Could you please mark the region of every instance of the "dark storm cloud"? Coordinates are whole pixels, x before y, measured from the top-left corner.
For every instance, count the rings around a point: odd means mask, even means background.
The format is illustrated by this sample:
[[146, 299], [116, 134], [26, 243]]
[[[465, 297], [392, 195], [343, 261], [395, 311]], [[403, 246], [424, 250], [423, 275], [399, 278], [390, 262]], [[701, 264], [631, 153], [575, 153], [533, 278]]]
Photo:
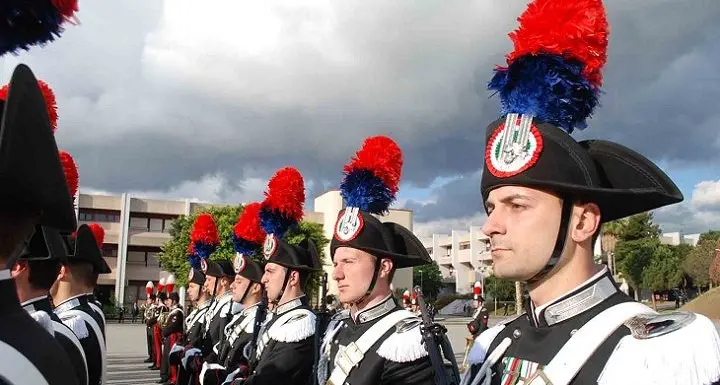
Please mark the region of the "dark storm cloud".
[[[511, 43], [506, 35], [525, 6], [523, 2], [487, 1], [472, 3], [456, 0], [401, 7], [385, 1], [333, 2], [331, 8], [297, 3], [246, 11], [246, 21], [232, 22], [241, 4], [226, 2], [222, 15], [210, 10], [217, 1], [200, 10], [172, 1], [163, 2], [131, 1], [82, 4], [81, 27], [70, 27], [61, 40], [22, 58], [57, 90], [60, 108], [59, 144], [73, 153], [81, 169], [81, 185], [109, 191], [162, 190], [212, 174], [223, 174], [233, 189], [245, 178], [267, 178], [277, 167], [296, 165], [309, 182], [309, 196], [337, 187], [343, 165], [367, 135], [386, 134], [395, 137], [405, 152], [404, 182], [424, 188], [439, 176], [465, 175], [434, 192], [437, 203], [408, 202], [418, 222], [482, 212], [476, 171], [482, 167], [485, 127], [498, 116], [498, 101], [484, 89], [495, 64], [502, 64]], [[720, 114], [716, 105], [720, 97], [720, 8], [714, 0], [672, 1], [609, 1], [607, 5], [612, 32], [601, 107], [587, 130], [577, 136], [614, 139], [657, 160], [662, 159], [691, 166], [695, 162], [718, 161]], [[240, 27], [250, 25], [255, 17], [259, 22], [257, 35]], [[276, 39], [262, 46], [263, 38]]]

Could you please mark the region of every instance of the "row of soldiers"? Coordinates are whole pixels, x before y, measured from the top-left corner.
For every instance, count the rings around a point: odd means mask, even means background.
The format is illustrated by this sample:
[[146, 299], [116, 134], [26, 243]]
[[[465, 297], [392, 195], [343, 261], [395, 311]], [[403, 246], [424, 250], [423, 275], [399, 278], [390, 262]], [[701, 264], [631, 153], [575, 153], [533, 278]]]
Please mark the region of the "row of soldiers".
[[26, 65], [20, 65], [14, 70], [9, 84], [0, 91], [0, 180], [3, 202], [0, 212], [0, 305], [0, 356], [5, 363], [0, 371], [1, 382], [12, 384], [102, 384], [106, 376], [105, 318], [94, 292], [99, 275], [112, 272], [101, 254], [104, 232], [97, 224], [77, 226], [73, 197], [76, 193], [70, 189], [64, 154], [58, 151], [53, 133], [44, 86]]
[[[182, 337], [178, 340], [166, 337], [183, 317], [180, 310], [167, 324], [158, 326], [159, 317], [168, 310], [158, 303], [148, 311], [148, 347], [151, 357], [151, 369], [161, 368], [160, 384], [322, 384], [331, 383], [374, 384], [382, 382], [397, 384], [434, 384], [435, 370], [430, 360], [427, 344], [422, 338], [418, 313], [404, 309], [393, 295], [391, 283], [396, 270], [432, 263], [427, 251], [409, 229], [395, 223], [380, 221], [376, 215], [386, 211], [392, 199], [369, 196], [366, 181], [341, 187], [342, 193], [350, 205], [340, 212], [330, 246], [331, 257], [334, 264], [332, 278], [337, 282], [340, 301], [348, 307], [328, 318], [312, 309], [307, 293], [309, 281], [323, 270], [319, 250], [307, 236], [298, 243], [290, 241], [289, 230], [299, 225], [303, 211], [304, 181], [296, 169], [287, 167], [278, 171], [269, 182], [265, 201], [246, 204], [235, 226], [232, 240], [237, 253], [233, 261], [208, 258], [220, 243], [211, 214], [200, 214], [193, 225], [188, 257], [191, 267], [187, 280], [187, 296], [194, 309], [186, 316]], [[388, 137], [371, 137], [346, 168], [346, 181], [358, 177], [359, 173], [374, 175], [374, 182], [387, 183], [387, 191], [397, 192], [402, 161], [399, 146]], [[162, 346], [149, 335], [159, 329], [164, 340]], [[377, 161], [392, 164], [389, 171], [371, 163]], [[213, 234], [214, 238], [197, 239], [196, 234]]]

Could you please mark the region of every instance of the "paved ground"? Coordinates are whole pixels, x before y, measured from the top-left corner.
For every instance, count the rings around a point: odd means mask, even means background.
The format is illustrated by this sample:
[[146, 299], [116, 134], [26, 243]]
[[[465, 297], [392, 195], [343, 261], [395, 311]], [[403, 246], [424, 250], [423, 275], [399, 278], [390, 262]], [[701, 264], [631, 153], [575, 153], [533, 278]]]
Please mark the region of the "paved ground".
[[[159, 378], [159, 370], [152, 371], [147, 369], [148, 364], [142, 362], [147, 357], [147, 353], [144, 324], [108, 324], [107, 328], [108, 362], [108, 385], [145, 385], [154, 384]], [[461, 365], [465, 352], [467, 331], [466, 324], [471, 319], [467, 317], [446, 318], [441, 323], [445, 325], [448, 330], [448, 335], [459, 365]], [[491, 317], [490, 324], [492, 326], [508, 317]], [[716, 322], [716, 326], [720, 333], [720, 322]]]

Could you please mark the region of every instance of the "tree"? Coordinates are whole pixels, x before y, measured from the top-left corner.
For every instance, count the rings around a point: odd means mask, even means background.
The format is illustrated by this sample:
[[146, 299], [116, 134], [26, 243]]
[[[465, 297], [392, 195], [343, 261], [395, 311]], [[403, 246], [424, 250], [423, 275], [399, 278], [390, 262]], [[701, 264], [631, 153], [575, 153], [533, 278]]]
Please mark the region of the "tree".
[[519, 315], [522, 313], [522, 309], [524, 309], [523, 299], [524, 295], [524, 286], [522, 282], [517, 281], [516, 283], [515, 281], [515, 304], [516, 314]]
[[694, 280], [696, 287], [706, 287], [710, 282], [710, 268], [712, 260], [715, 255], [716, 241], [709, 239], [703, 239], [688, 255], [683, 264], [683, 270]]
[[619, 228], [619, 240], [624, 241], [629, 241], [638, 240], [646, 238], [658, 238], [661, 232], [659, 225], [653, 224], [653, 214], [650, 212], [645, 212], [643, 213], [637, 214], [627, 218]]
[[[680, 284], [683, 278], [682, 262], [679, 258], [668, 245], [658, 244], [655, 246], [654, 253], [649, 264], [644, 268], [641, 274], [642, 286], [647, 289], [651, 290], [652, 292], [668, 290], [675, 288]], [[652, 297], [653, 305], [657, 311], [657, 308], [654, 294]]]
[[430, 299], [434, 299], [437, 295], [442, 287], [442, 277], [437, 263], [434, 261], [430, 264], [413, 267], [413, 287], [420, 285], [424, 296]]
[[649, 266], [655, 255], [659, 244], [659, 240], [652, 238], [634, 240], [618, 242], [615, 252], [616, 258], [618, 265], [618, 269], [628, 281], [635, 291], [635, 299], [638, 300], [638, 294], [643, 285], [642, 275], [645, 268]]
[[615, 274], [617, 269], [614, 256], [614, 251], [618, 241], [626, 222], [625, 220], [615, 220], [602, 225], [601, 234], [601, 246], [602, 252], [607, 258], [609, 268], [613, 275]]
[[[221, 243], [210, 259], [217, 260], [223, 259], [231, 260], [235, 257], [235, 253], [232, 240], [232, 230], [242, 210], [242, 206], [220, 206], [211, 207], [195, 212], [188, 216], [182, 216], [175, 220], [169, 232], [172, 238], [162, 246], [162, 250], [158, 257], [163, 269], [172, 273], [176, 276], [177, 286], [186, 285], [189, 268], [189, 264], [187, 256], [187, 248], [190, 242], [190, 233], [195, 219], [200, 213], [205, 212], [212, 215], [217, 225]], [[323, 226], [312, 222], [301, 222], [299, 226], [292, 229], [286, 234], [285, 239], [289, 244], [297, 244], [307, 237], [314, 242], [319, 252], [322, 264], [325, 265], [325, 248], [329, 241], [323, 234]], [[309, 298], [315, 298], [318, 291], [322, 271], [311, 275], [308, 284], [307, 293]], [[256, 260], [264, 263], [264, 258], [258, 254], [251, 257]]]
[[508, 280], [503, 280], [492, 275], [485, 278], [484, 283], [485, 283], [484, 294], [492, 297], [500, 301], [510, 301], [514, 300], [515, 288], [515, 282]]
[[720, 231], [716, 230], [710, 230], [700, 235], [698, 243], [699, 243], [705, 240], [713, 240], [717, 241], [720, 237]]

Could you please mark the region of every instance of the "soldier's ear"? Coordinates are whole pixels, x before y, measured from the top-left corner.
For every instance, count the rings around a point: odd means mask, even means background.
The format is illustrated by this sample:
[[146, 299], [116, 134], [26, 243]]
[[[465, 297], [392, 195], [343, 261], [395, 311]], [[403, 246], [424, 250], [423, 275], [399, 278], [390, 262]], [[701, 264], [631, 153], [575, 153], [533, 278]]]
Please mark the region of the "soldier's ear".
[[14, 280], [15, 279], [19, 276], [25, 271], [27, 270], [28, 265], [26, 261], [17, 261], [13, 266], [11, 270], [11, 276]]

